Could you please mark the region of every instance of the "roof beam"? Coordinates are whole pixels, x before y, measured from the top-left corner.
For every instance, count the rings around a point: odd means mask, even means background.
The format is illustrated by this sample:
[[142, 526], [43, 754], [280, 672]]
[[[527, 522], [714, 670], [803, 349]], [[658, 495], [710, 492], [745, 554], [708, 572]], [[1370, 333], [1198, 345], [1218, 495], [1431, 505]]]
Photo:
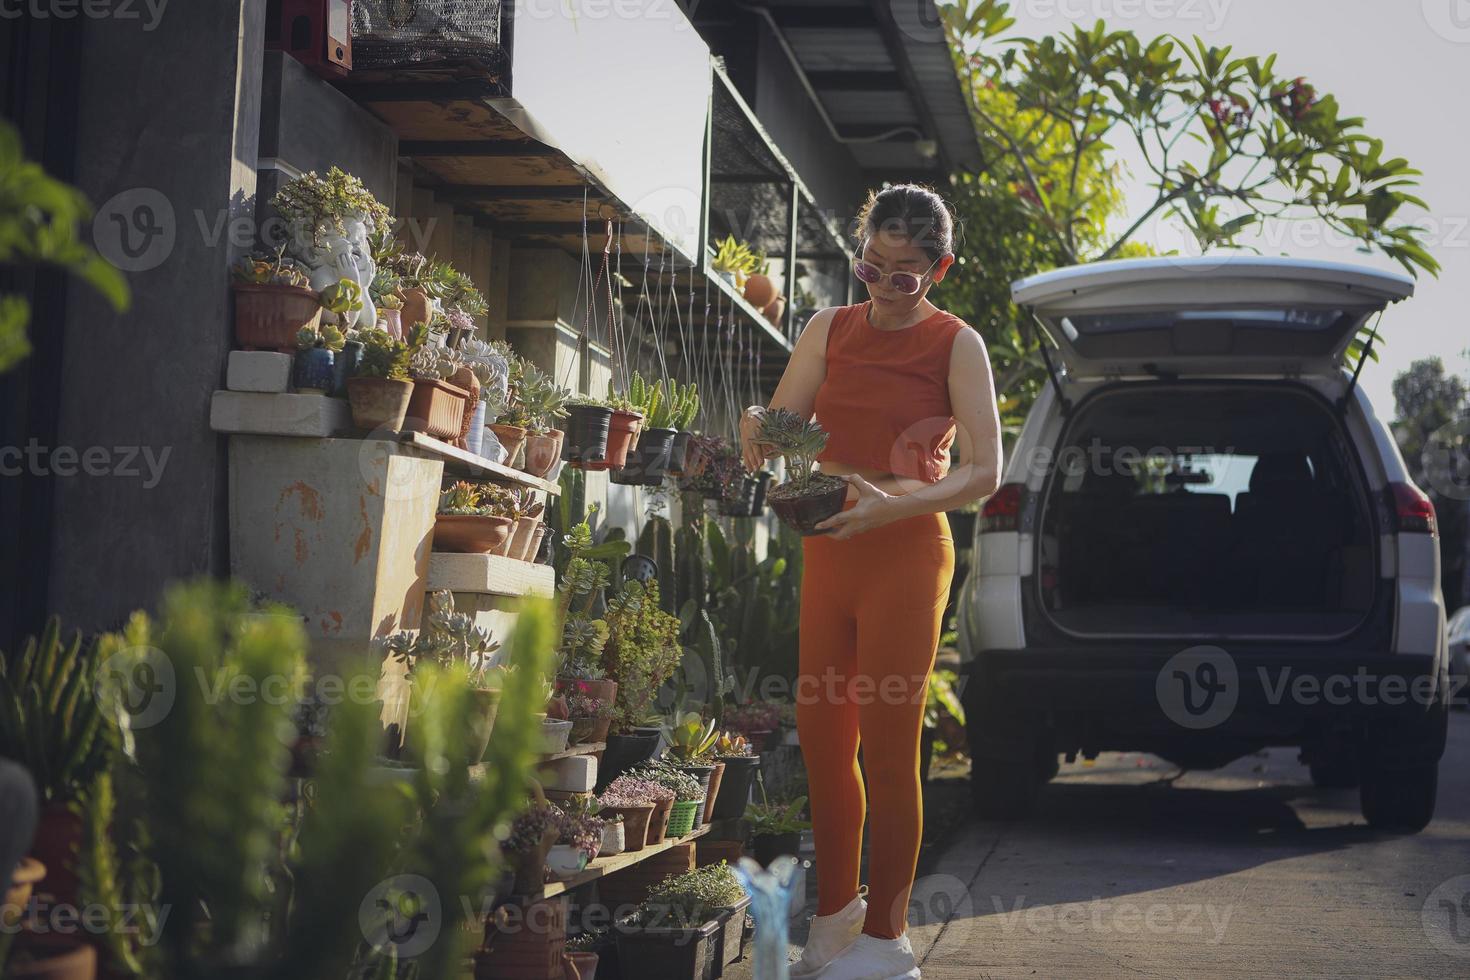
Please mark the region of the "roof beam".
[[[848, 6], [772, 6], [768, 7], [776, 21], [782, 28], [856, 29], [869, 30], [879, 29], [880, 22], [869, 5], [859, 4]], [[885, 3], [890, 0], [880, 0]]]
[[819, 70], [805, 72], [814, 88], [838, 91], [871, 91], [904, 90], [903, 80], [898, 72], [877, 70], [868, 71]]
[[560, 155], [560, 151], [546, 144], [531, 140], [523, 141], [501, 140], [415, 140], [398, 142], [398, 152], [401, 157], [450, 157], [455, 156], [478, 157], [519, 157]]
[[941, 131], [923, 94], [923, 90], [901, 39], [902, 35], [892, 13], [891, 0], [868, 0], [868, 7], [879, 26], [879, 34], [893, 64], [904, 81], [904, 87], [910, 94], [922, 122], [921, 128], [935, 139], [938, 144], [940, 162], [945, 170], [953, 171], [953, 162], [948, 156], [940, 136]]

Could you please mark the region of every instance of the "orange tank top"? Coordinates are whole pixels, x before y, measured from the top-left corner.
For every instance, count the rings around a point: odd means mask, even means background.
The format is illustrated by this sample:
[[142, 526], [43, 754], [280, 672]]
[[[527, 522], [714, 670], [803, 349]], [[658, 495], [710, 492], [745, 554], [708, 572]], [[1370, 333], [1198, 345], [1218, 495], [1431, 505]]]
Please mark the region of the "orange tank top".
[[818, 458], [857, 467], [868, 467], [933, 484], [948, 472], [951, 446], [957, 432], [947, 386], [951, 353], [956, 334], [968, 326], [958, 317], [942, 311], [899, 331], [884, 331], [873, 326], [867, 319], [870, 301], [839, 308], [829, 326], [826, 351], [826, 376], [816, 395], [814, 410], [817, 422], [828, 432], [828, 443]]

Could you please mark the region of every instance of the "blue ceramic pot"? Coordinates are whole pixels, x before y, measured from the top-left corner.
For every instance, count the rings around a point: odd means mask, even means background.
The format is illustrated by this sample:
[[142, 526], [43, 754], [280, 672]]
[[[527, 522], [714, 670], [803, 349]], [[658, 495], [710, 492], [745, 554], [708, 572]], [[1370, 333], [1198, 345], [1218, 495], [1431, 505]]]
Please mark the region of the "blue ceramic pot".
[[485, 429], [485, 419], [487, 404], [484, 400], [477, 400], [476, 406], [472, 415], [470, 430], [466, 436], [466, 444], [468, 451], [476, 455], [480, 455], [483, 445], [483, 440]]
[[334, 368], [335, 357], [332, 351], [324, 347], [316, 347], [305, 350], [299, 350], [295, 355], [292, 380], [294, 388], [299, 392], [314, 392], [326, 394], [332, 391], [335, 385]]
[[334, 385], [332, 394], [336, 396], [345, 396], [347, 379], [356, 375], [363, 355], [364, 345], [361, 341], [349, 340], [344, 343], [343, 350], [334, 353]]

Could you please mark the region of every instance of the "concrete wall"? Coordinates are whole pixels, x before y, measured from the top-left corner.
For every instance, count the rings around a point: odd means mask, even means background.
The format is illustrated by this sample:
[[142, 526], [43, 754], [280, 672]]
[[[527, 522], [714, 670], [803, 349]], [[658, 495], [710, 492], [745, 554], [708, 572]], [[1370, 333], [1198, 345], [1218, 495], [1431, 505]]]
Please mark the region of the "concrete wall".
[[[210, 395], [219, 386], [231, 338], [227, 269], [241, 247], [232, 243], [221, 222], [253, 217], [265, 4], [249, 0], [217, 0], [208, 4], [175, 4], [145, 32], [140, 21], [84, 19], [81, 55], [71, 70], [80, 74], [77, 184], [98, 207], [96, 243], [105, 256], [127, 270], [134, 298], [129, 312], [117, 316], [89, 287], [71, 279], [64, 323], [35, 323], [34, 328], [65, 332], [58, 443], [78, 450], [104, 449], [113, 465], [108, 476], [75, 476], [54, 481], [55, 520], [49, 590], [52, 608], [74, 627], [113, 626], [134, 608], [153, 605], [165, 583], [178, 577], [226, 570], [224, 444], [206, 425]], [[136, 468], [145, 449], [164, 465], [157, 481], [123, 475], [124, 463]]]

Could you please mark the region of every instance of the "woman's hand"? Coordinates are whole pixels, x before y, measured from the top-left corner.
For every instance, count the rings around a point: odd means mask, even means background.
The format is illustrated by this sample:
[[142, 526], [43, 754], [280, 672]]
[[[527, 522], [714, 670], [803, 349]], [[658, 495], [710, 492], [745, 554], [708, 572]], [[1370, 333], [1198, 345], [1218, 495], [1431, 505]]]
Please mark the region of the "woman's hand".
[[887, 524], [898, 518], [894, 504], [898, 495], [890, 494], [876, 487], [858, 474], [844, 474], [840, 477], [857, 489], [859, 497], [852, 509], [841, 511], [815, 525], [817, 529], [833, 529], [830, 536], [836, 540], [844, 540], [861, 533]]
[[761, 468], [765, 460], [778, 454], [770, 443], [757, 440], [765, 415], [766, 409], [758, 405], [752, 405], [745, 410], [741, 417], [739, 426], [742, 460], [746, 469], [753, 472]]

